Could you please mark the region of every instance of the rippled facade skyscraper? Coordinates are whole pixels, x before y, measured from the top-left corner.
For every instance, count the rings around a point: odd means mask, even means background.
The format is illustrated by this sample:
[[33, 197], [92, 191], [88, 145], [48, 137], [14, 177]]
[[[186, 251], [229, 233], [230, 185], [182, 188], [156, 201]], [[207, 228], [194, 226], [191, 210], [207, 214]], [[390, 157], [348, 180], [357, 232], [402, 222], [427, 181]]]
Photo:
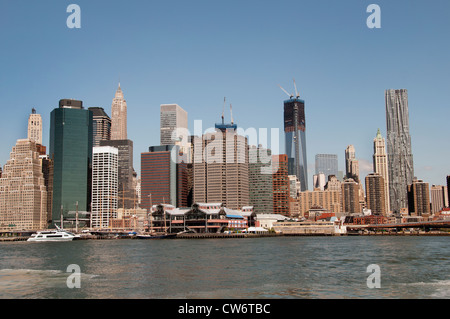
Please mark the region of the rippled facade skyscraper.
[[411, 145], [411, 138], [409, 130], [409, 120], [408, 93], [406, 89], [395, 90], [391, 89], [385, 91], [386, 112], [387, 134], [388, 171], [389, 179], [390, 208], [393, 213], [398, 213], [403, 209], [408, 209], [408, 185], [412, 184], [414, 175], [413, 160]]

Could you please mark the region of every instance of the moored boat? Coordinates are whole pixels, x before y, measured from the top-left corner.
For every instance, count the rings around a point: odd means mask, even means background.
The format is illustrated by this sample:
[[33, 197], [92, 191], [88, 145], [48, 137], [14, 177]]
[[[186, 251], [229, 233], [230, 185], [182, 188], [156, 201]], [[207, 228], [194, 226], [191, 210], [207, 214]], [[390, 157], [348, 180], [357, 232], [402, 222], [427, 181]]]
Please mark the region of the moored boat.
[[50, 242], [71, 241], [80, 238], [80, 236], [60, 228], [56, 225], [56, 230], [39, 231], [35, 234], [32, 234], [30, 238], [27, 239], [27, 241], [34, 242]]
[[176, 238], [177, 234], [172, 234], [165, 233], [161, 234], [137, 234], [136, 237], [138, 239], [169, 239]]

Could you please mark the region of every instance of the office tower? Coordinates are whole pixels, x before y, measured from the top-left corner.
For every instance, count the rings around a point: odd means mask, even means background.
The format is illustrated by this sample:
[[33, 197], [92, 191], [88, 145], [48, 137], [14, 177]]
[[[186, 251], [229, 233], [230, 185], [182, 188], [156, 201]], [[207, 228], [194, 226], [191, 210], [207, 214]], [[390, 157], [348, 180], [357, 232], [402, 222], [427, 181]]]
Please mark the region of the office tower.
[[305, 129], [306, 131], [305, 116], [305, 101], [298, 98], [298, 95], [296, 99], [292, 97], [288, 100], [284, 100], [284, 119], [285, 141], [286, 152], [288, 159], [288, 169], [289, 175], [296, 175], [301, 183], [302, 192], [308, 189], [307, 157], [306, 150], [306, 136]]
[[111, 120], [102, 107], [90, 107], [89, 109], [93, 114], [93, 147], [97, 147], [100, 146], [100, 140], [111, 140]]
[[40, 155], [39, 157], [43, 175], [44, 179], [44, 184], [46, 188], [47, 192], [47, 221], [51, 221], [52, 219], [52, 215], [53, 193], [53, 184], [54, 166], [53, 161], [54, 160], [50, 159], [49, 155]]
[[118, 199], [118, 149], [113, 147], [104, 146], [102, 147], [94, 147], [93, 150], [92, 175], [92, 202], [91, 223], [91, 227], [96, 228], [108, 228], [111, 224], [111, 219], [117, 219]]
[[118, 149], [118, 172], [119, 204], [119, 208], [130, 209], [136, 207], [136, 202], [134, 186], [133, 179], [134, 170], [133, 165], [133, 141], [129, 140], [100, 140], [100, 146], [109, 146], [114, 147]]
[[186, 207], [188, 194], [187, 183], [187, 164], [183, 162], [177, 164], [172, 158], [172, 150], [178, 153], [180, 148], [175, 145], [163, 145], [159, 146], [153, 146], [149, 147], [149, 152], [141, 153], [141, 196], [142, 208], [149, 210], [152, 205], [169, 204], [175, 207]]
[[385, 141], [381, 134], [380, 130], [379, 128], [377, 134], [374, 140], [373, 168], [374, 172], [382, 176], [384, 180], [385, 184], [384, 191], [385, 189], [385, 211], [387, 215], [390, 212], [389, 197], [389, 183], [388, 166], [388, 162], [386, 150]]
[[440, 212], [443, 208], [448, 206], [447, 187], [445, 186], [436, 185], [432, 185], [430, 192], [431, 198], [431, 210], [433, 214]]
[[127, 140], [127, 104], [125, 98], [124, 100], [124, 95], [119, 82], [119, 85], [112, 102], [111, 111], [111, 140]]
[[204, 134], [202, 137], [194, 137], [193, 141], [194, 145], [193, 176], [193, 188], [194, 202], [199, 203], [214, 202], [221, 203], [226, 207], [233, 209], [240, 209], [244, 206], [249, 206], [249, 201], [248, 142], [246, 137], [237, 134], [235, 130], [236, 124], [216, 124], [216, 131]]
[[273, 210], [273, 190], [271, 160], [271, 150], [262, 147], [261, 145], [257, 147], [252, 144], [249, 148], [249, 205], [253, 207], [253, 211], [258, 214], [263, 213], [271, 213]]
[[313, 186], [314, 190], [318, 190], [323, 191], [325, 187], [326, 183], [326, 181], [325, 174], [321, 173], [317, 174], [316, 173], [313, 177]]
[[78, 211], [90, 212], [91, 194], [92, 162], [92, 127], [93, 121], [92, 116], [92, 112], [83, 108], [82, 101], [64, 99], [59, 101], [59, 108], [54, 109], [51, 113], [50, 134], [50, 150], [49, 155], [53, 162], [54, 166], [53, 185], [53, 197], [52, 214], [53, 224], [60, 223], [60, 217], [63, 213], [63, 218], [74, 217], [69, 215], [69, 211], [76, 211], [76, 204], [78, 201]]
[[44, 178], [39, 159], [39, 153], [34, 141], [26, 139], [19, 139], [10, 154], [10, 158], [4, 166], [4, 170], [0, 179], [0, 229], [5, 230], [39, 230], [47, 227], [47, 192], [44, 182]]
[[354, 180], [355, 182], [359, 183], [359, 163], [355, 156], [355, 149], [353, 145], [349, 145], [346, 149], [345, 152], [346, 172], [346, 178], [350, 179], [350, 178]]
[[408, 94], [406, 89], [398, 90], [385, 90], [386, 112], [387, 134], [388, 176], [389, 180], [390, 210], [395, 213], [399, 213], [402, 208], [404, 209], [408, 208], [408, 185], [412, 184], [414, 174], [413, 161], [413, 157], [411, 147], [411, 139], [409, 130]]
[[36, 114], [36, 110], [33, 108], [28, 120], [28, 139], [33, 141], [37, 144], [43, 145], [42, 144], [42, 118], [40, 114]]
[[430, 214], [431, 210], [430, 209], [430, 195], [429, 184], [421, 180], [414, 178], [412, 184], [408, 185], [408, 206], [409, 214], [415, 214], [419, 216], [426, 214]]
[[386, 185], [383, 176], [377, 173], [372, 173], [367, 175], [365, 179], [366, 187], [366, 196], [367, 208], [371, 210], [372, 214], [377, 215], [387, 215], [385, 200], [386, 202], [386, 196], [385, 187]]
[[353, 213], [361, 213], [362, 211], [360, 203], [360, 188], [359, 184], [354, 181], [354, 180], [350, 178], [346, 180], [341, 184], [342, 190], [342, 206], [344, 212]]
[[339, 171], [338, 170], [338, 156], [334, 154], [317, 154], [315, 158], [315, 173], [317, 174], [321, 173], [325, 174], [325, 180], [328, 180], [328, 176], [332, 175], [337, 176], [338, 176]]
[[177, 145], [181, 146], [181, 141], [173, 136], [176, 129], [188, 129], [188, 116], [186, 111], [177, 104], [162, 104], [160, 107], [160, 145]]
[[290, 192], [290, 197], [294, 199], [297, 199], [301, 190], [301, 186], [297, 176], [295, 175], [288, 175]]
[[279, 155], [272, 155], [272, 161], [274, 169], [273, 178], [273, 213], [282, 215], [286, 216], [290, 216], [290, 207], [289, 203], [290, 191], [288, 173], [288, 158], [286, 154]]

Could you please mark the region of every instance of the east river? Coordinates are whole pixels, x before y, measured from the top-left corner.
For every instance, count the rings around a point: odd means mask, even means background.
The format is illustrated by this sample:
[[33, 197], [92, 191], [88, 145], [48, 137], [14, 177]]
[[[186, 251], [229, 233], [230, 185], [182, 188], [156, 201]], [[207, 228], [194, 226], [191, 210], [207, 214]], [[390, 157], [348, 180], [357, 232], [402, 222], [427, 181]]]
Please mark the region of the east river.
[[0, 298], [5, 299], [43, 298], [48, 299], [62, 298], [67, 299], [126, 299], [130, 298], [145, 299], [149, 298], [170, 299], [273, 299], [327, 299], [334, 298], [377, 299], [382, 298], [399, 299], [450, 299], [450, 238], [435, 236], [373, 236], [337, 237], [286, 237], [230, 239], [108, 240], [84, 240], [54, 243], [8, 242], [0, 243]]

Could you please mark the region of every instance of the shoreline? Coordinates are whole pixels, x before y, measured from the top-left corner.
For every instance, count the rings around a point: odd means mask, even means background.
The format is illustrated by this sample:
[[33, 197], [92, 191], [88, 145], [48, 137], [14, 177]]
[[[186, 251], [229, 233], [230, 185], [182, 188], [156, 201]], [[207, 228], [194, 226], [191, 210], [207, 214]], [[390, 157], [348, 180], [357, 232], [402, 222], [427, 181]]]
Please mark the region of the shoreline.
[[[400, 236], [408, 237], [427, 236], [450, 236], [450, 232], [390, 232], [371, 232], [367, 233], [348, 233], [344, 234], [318, 233], [282, 233], [260, 234], [243, 234], [245, 233], [227, 234], [220, 233], [216, 234], [212, 233], [184, 234], [179, 234], [175, 239], [225, 239], [248, 238], [258, 238], [281, 237], [336, 237], [373, 236], [377, 237]], [[128, 236], [117, 237], [113, 236], [107, 236], [87, 235], [75, 240], [108, 240], [139, 239]], [[0, 237], [0, 242], [10, 242], [27, 241], [28, 236], [19, 236], [15, 237]], [[163, 239], [152, 239], [155, 240], [165, 240]]]

